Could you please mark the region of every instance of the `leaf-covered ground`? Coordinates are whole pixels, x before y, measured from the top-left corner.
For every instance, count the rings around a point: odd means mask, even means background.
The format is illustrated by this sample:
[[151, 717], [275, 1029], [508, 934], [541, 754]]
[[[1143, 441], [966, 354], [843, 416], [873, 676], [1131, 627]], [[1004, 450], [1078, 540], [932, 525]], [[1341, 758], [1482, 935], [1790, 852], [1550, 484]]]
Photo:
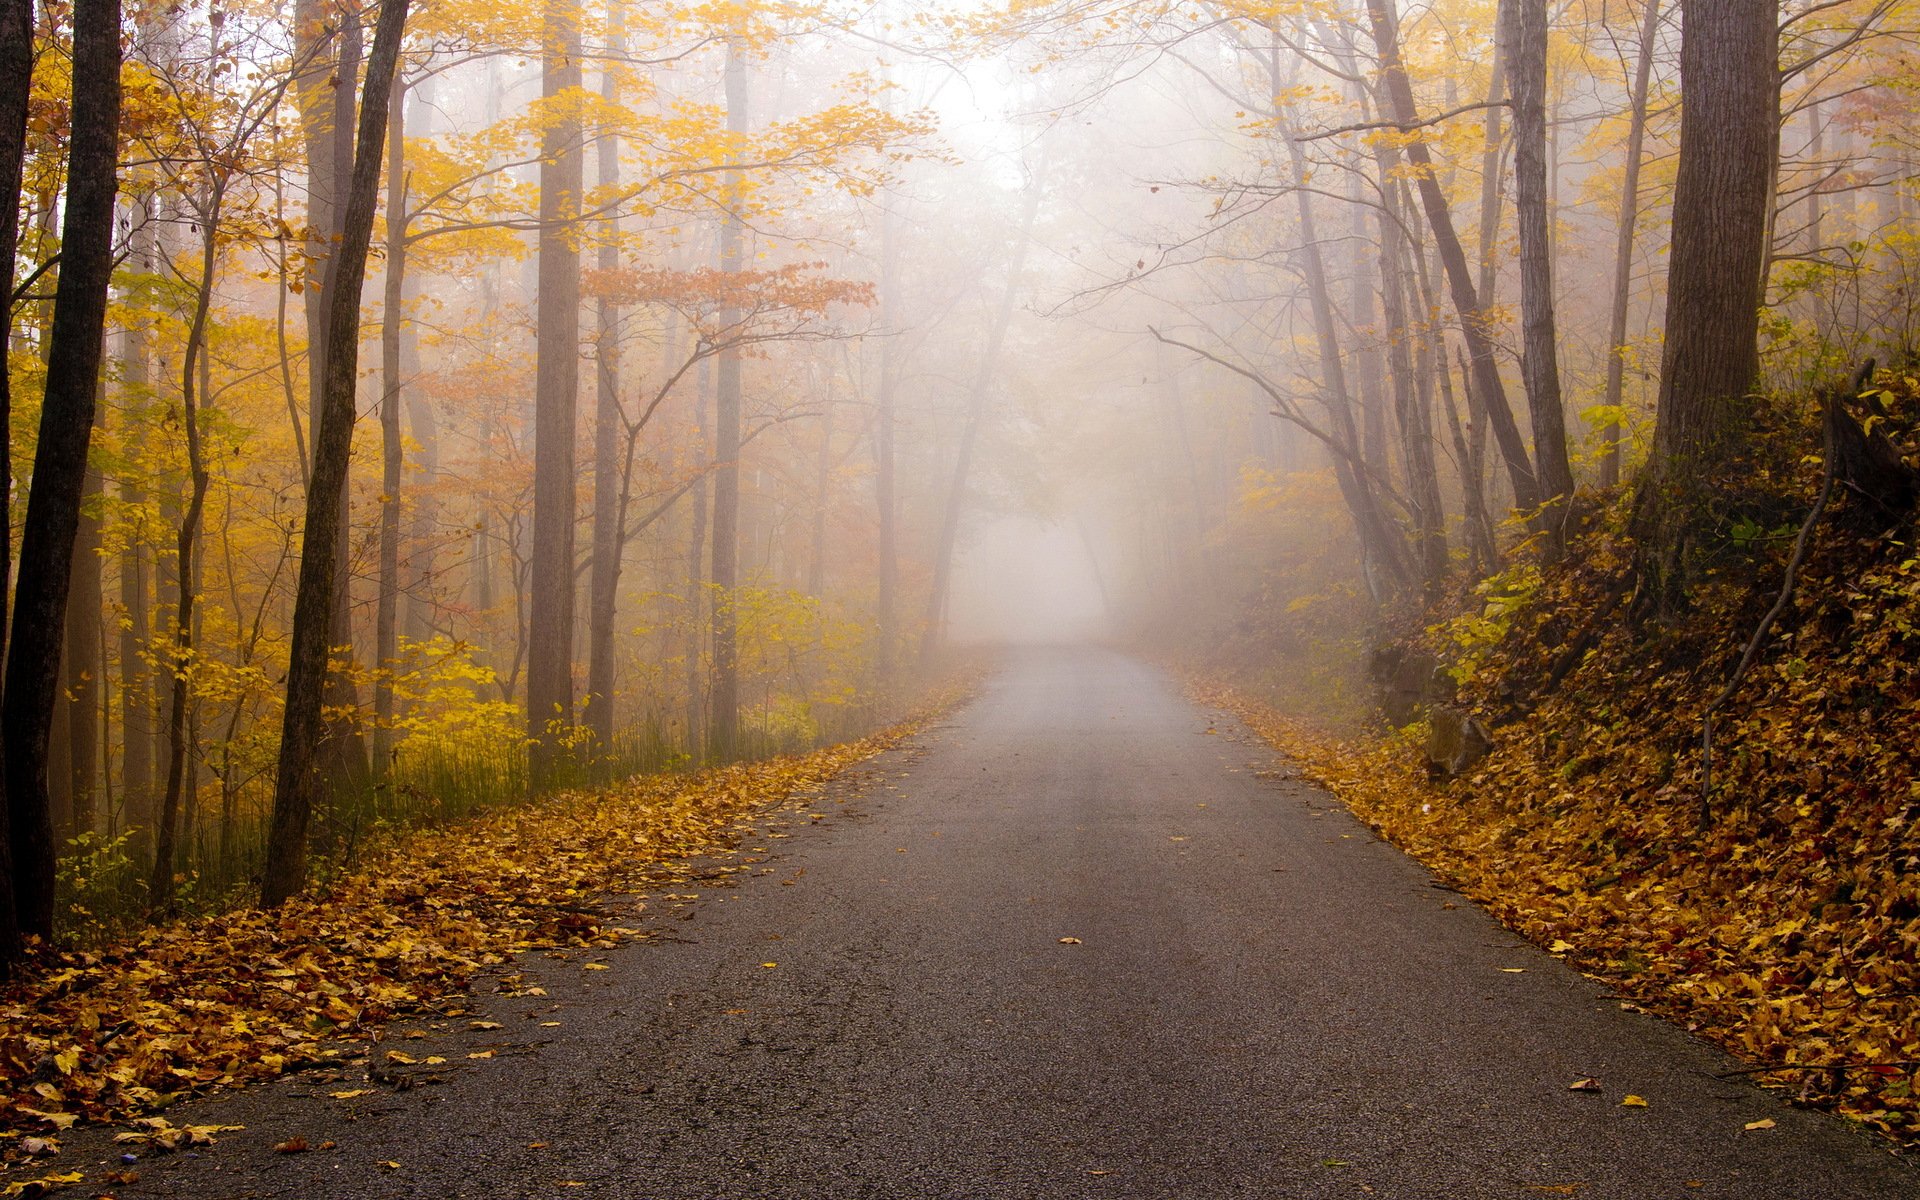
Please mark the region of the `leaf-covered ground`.
[[[1779, 588], [1786, 539], [1776, 537], [1718, 573], [1686, 618], [1660, 623], [1625, 618], [1628, 547], [1601, 513], [1565, 567], [1544, 572], [1497, 645], [1483, 655], [1459, 699], [1491, 728], [1496, 748], [1464, 778], [1433, 783], [1414, 739], [1421, 729], [1359, 741], [1330, 738], [1248, 697], [1217, 689], [1204, 698], [1239, 715], [1272, 744], [1301, 761], [1366, 821], [1519, 931], [1637, 1003], [1671, 1017], [1747, 1060], [1761, 1082], [1854, 1118], [1908, 1144], [1920, 1144], [1920, 677], [1920, 560], [1904, 535], [1868, 532], [1847, 511], [1819, 529], [1795, 599], [1765, 642], [1763, 655], [1715, 720], [1713, 788], [1702, 829], [1701, 719]], [[1789, 534], [1818, 482], [1817, 457], [1773, 483]], [[1908, 415], [1920, 416], [1920, 386], [1905, 378], [1891, 384]], [[1426, 644], [1446, 650], [1437, 626]]]
[[372, 857], [325, 894], [297, 899], [277, 912], [248, 910], [167, 926], [104, 952], [70, 953], [47, 961], [0, 997], [0, 1131], [9, 1159], [51, 1155], [60, 1132], [78, 1123], [146, 1119], [145, 1135], [184, 1141], [206, 1136], [151, 1116], [181, 1097], [335, 1062], [396, 1018], [454, 1004], [477, 973], [529, 948], [603, 946], [646, 934], [613, 922], [637, 909], [634, 899], [685, 878], [699, 857], [704, 871], [745, 871], [758, 861], [740, 839], [776, 812], [806, 807], [811, 790], [850, 766], [897, 744], [941, 706], [864, 740], [812, 753], [688, 775], [645, 776], [600, 794], [567, 794], [404, 838]]

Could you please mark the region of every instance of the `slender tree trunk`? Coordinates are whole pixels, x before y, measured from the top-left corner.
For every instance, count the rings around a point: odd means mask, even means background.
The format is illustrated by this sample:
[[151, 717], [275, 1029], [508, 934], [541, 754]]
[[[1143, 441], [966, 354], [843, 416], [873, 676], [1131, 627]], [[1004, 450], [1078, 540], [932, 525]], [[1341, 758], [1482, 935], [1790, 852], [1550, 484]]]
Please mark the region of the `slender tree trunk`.
[[697, 452], [692, 468], [700, 474], [692, 489], [691, 527], [688, 541], [687, 639], [685, 669], [686, 707], [686, 749], [689, 756], [698, 757], [706, 745], [705, 727], [707, 670], [703, 658], [708, 628], [706, 604], [708, 579], [705, 559], [709, 518], [709, 484], [706, 476], [712, 460], [709, 448], [708, 395], [711, 382], [708, 360], [703, 360], [697, 371], [694, 407]]
[[1681, 0], [1683, 109], [1674, 202], [1666, 329], [1653, 450], [1641, 487], [1635, 521], [1643, 606], [1669, 612], [1683, 605], [1688, 587], [1702, 568], [1697, 549], [1712, 539], [1713, 497], [1744, 441], [1746, 396], [1758, 373], [1758, 318], [1763, 295], [1775, 161], [1778, 149], [1778, 8], [1771, 0]]
[[835, 404], [832, 369], [830, 365], [827, 369], [826, 393], [823, 402], [821, 439], [815, 474], [814, 508], [805, 591], [815, 597], [822, 597], [825, 583], [826, 534], [831, 500], [832, 468], [832, 449], [834, 432]]
[[[312, 483], [307, 495], [305, 537], [296, 594], [283, 725], [261, 896], [264, 907], [276, 907], [305, 886], [307, 829], [320, 782], [316, 769], [322, 726], [321, 710], [332, 618], [339, 499], [345, 486], [355, 412], [358, 338], [344, 337], [329, 345], [323, 373], [325, 401], [313, 432], [315, 450]], [[385, 0], [379, 12], [359, 119], [357, 146], [338, 250], [331, 320], [339, 329], [356, 325], [378, 189], [389, 94], [407, 14], [408, 0]]]
[[[86, 85], [74, 88], [60, 272], [54, 303], [38, 442], [21, 543], [0, 721], [5, 747], [5, 778], [13, 906], [20, 930], [47, 938], [53, 928], [55, 851], [49, 800], [48, 734], [59, 685], [60, 650], [71, 581], [72, 556], [85, 484], [112, 266], [120, 99], [120, 0], [75, 0], [72, 73]], [[12, 920], [0, 909], [0, 956], [10, 953]]]
[[[583, 181], [583, 131], [578, 114], [551, 122], [543, 135], [540, 168], [540, 231], [538, 237], [538, 287], [533, 526], [527, 648], [527, 713], [532, 787], [537, 793], [551, 786], [573, 716], [572, 671], [576, 507], [575, 450], [579, 347], [580, 255], [575, 239]], [[550, 103], [582, 88], [579, 0], [547, 0], [543, 25], [543, 94]]]
[[391, 88], [387, 137], [387, 236], [381, 336], [382, 386], [380, 409], [382, 476], [378, 533], [378, 588], [376, 606], [373, 698], [372, 775], [377, 786], [388, 782], [394, 749], [395, 703], [393, 673], [397, 665], [401, 518], [404, 456], [400, 413], [406, 384], [402, 374], [401, 345], [406, 317], [404, 307], [408, 244], [408, 180], [405, 155], [407, 82], [397, 70]]
[[898, 321], [900, 306], [896, 235], [892, 205], [898, 198], [890, 198], [881, 211], [878, 304], [878, 325], [882, 331], [875, 401], [875, 501], [878, 519], [877, 538], [878, 572], [875, 620], [877, 641], [875, 659], [878, 690], [883, 700], [892, 692], [898, 642], [898, 548], [896, 480], [896, 401]]
[[1523, 350], [1522, 363], [1532, 427], [1534, 456], [1542, 506], [1535, 526], [1545, 538], [1545, 557], [1551, 562], [1564, 554], [1566, 516], [1574, 489], [1558, 369], [1552, 269], [1552, 243], [1547, 182], [1546, 88], [1547, 82], [1548, 16], [1546, 0], [1502, 0], [1501, 33], [1508, 46], [1515, 134], [1515, 209], [1519, 229]]
[[1501, 185], [1505, 133], [1504, 128], [1507, 66], [1505, 39], [1496, 38], [1490, 72], [1484, 121], [1484, 143], [1481, 158], [1481, 193], [1479, 219], [1479, 274], [1477, 296], [1481, 305], [1490, 307], [1495, 303], [1498, 279], [1498, 249], [1503, 197]]
[[[146, 494], [143, 476], [137, 466], [127, 470], [116, 482], [121, 506], [132, 516], [118, 562], [120, 617], [117, 645], [121, 738], [121, 788], [126, 827], [134, 836], [136, 862], [150, 845], [153, 806], [154, 720], [152, 678], [144, 657], [150, 641], [149, 554], [143, 535]], [[146, 318], [135, 316], [124, 329], [121, 357], [122, 409], [130, 422], [142, 422], [151, 400], [151, 330]], [[153, 273], [156, 241], [149, 196], [137, 196], [132, 204], [129, 269], [139, 277]]]
[[181, 368], [181, 409], [189, 475], [189, 498], [176, 530], [174, 626], [167, 649], [169, 696], [166, 727], [167, 771], [155, 833], [155, 857], [149, 883], [149, 907], [158, 912], [171, 908], [179, 842], [180, 815], [189, 786], [191, 674], [194, 652], [198, 537], [210, 480], [201, 439], [200, 422], [207, 337], [219, 249], [216, 233], [221, 218], [225, 181], [216, 179], [196, 216], [201, 235], [201, 265]]
[[[620, 358], [618, 306], [603, 297], [596, 301], [596, 386], [592, 547], [589, 626], [589, 672], [585, 716], [594, 738], [594, 753], [602, 758], [611, 751], [614, 737], [615, 637], [622, 552], [620, 457], [623, 421], [619, 393]], [[603, 190], [618, 184], [620, 175], [618, 138], [611, 129], [602, 129], [597, 147], [596, 181]], [[596, 264], [601, 272], [609, 273], [619, 268], [618, 221], [607, 221]], [[624, 7], [620, 0], [608, 4], [608, 36], [610, 49], [616, 57], [624, 52]], [[601, 69], [601, 97], [611, 112], [619, 103], [618, 77], [611, 64]]]
[[[1490, 317], [1481, 305], [1467, 261], [1454, 228], [1448, 202], [1433, 174], [1433, 162], [1424, 142], [1416, 138], [1405, 146], [1405, 155], [1416, 173], [1417, 187], [1449, 285], [1452, 298], [1467, 343], [1475, 387], [1506, 461], [1517, 505], [1529, 511], [1539, 506], [1541, 495], [1530, 458], [1508, 402], [1488, 329]], [[1387, 103], [1383, 105], [1395, 121], [1412, 128], [1418, 121], [1409, 80], [1401, 61], [1393, 0], [1366, 0], [1373, 37], [1381, 59], [1382, 87]]]
[[1389, 188], [1387, 205], [1380, 224], [1381, 245], [1380, 272], [1389, 333], [1389, 359], [1394, 411], [1400, 432], [1409, 493], [1415, 516], [1416, 548], [1425, 595], [1430, 603], [1437, 599], [1444, 587], [1448, 562], [1444, 512], [1431, 438], [1430, 402], [1422, 395], [1411, 350], [1414, 338], [1423, 336], [1414, 329], [1408, 313], [1409, 282], [1406, 278], [1404, 239], [1393, 189]]
[[[65, 702], [68, 708], [67, 772], [70, 834], [76, 837], [94, 829], [100, 758], [100, 695], [103, 678], [103, 596], [100, 517], [87, 501], [100, 499], [104, 490], [103, 472], [95, 465], [89, 464], [72, 558], [72, 579], [65, 624]], [[104, 409], [96, 405], [96, 431]]]
[[1629, 127], [1625, 151], [1610, 306], [1605, 402], [1610, 417], [1603, 431], [1605, 449], [1601, 467], [1601, 483], [1608, 488], [1620, 482], [1623, 430], [1625, 357], [1627, 353], [1626, 330], [1632, 282], [1633, 256], [1639, 210], [1639, 187], [1654, 50], [1662, 0], [1644, 0], [1640, 40], [1630, 98]]
[[[715, 455], [712, 512], [712, 683], [708, 717], [708, 739], [713, 754], [724, 760], [734, 757], [738, 749], [739, 695], [736, 596], [738, 586], [741, 428], [741, 371], [738, 345], [730, 345], [718, 353], [716, 364]], [[728, 131], [742, 135], [749, 127], [746, 63], [738, 41], [729, 41], [725, 80]], [[728, 174], [728, 210], [722, 218], [718, 253], [720, 270], [729, 273], [740, 271], [744, 227], [734, 207], [742, 174], [736, 170]], [[723, 308], [718, 319], [721, 328], [730, 328], [739, 322], [737, 310]]]

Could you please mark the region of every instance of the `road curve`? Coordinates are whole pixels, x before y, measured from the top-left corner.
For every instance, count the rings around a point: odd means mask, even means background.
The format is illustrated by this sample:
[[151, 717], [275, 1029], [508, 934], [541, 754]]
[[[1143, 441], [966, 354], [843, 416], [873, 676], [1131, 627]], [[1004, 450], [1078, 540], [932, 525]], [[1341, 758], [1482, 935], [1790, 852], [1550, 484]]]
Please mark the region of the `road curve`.
[[[1624, 1010], [1599, 987], [1503, 930], [1288, 771], [1228, 717], [1193, 708], [1160, 671], [1106, 650], [1020, 651], [952, 720], [827, 791], [754, 874], [675, 907], [656, 897], [648, 916], [674, 935], [598, 956], [609, 969], [587, 972], [578, 956], [518, 963], [548, 994], [482, 997], [478, 1012], [506, 1029], [473, 1033], [463, 1017], [406, 1046], [449, 1061], [429, 1086], [334, 1100], [366, 1082], [296, 1079], [175, 1110], [173, 1121], [245, 1124], [207, 1152], [144, 1161], [118, 1197], [604, 1197], [622, 1200], [1353, 1197], [1723, 1197], [1732, 1200], [1839, 1200], [1920, 1195], [1920, 1176], [1855, 1129], [1718, 1074], [1737, 1064], [1665, 1023]], [[337, 1149], [274, 1155], [271, 1145], [296, 1135]], [[1599, 1079], [1599, 1094], [1567, 1090], [1580, 1077]]]

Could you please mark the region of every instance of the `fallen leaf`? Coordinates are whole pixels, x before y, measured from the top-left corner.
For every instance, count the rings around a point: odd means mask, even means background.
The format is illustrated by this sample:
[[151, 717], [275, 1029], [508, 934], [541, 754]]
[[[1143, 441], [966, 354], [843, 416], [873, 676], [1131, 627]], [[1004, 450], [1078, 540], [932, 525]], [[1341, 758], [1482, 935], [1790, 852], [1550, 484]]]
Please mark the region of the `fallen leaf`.
[[598, 971], [602, 971], [610, 969], [609, 965], [604, 963], [586, 963], [584, 969]]
[[1576, 949], [1575, 945], [1563, 939], [1556, 939], [1550, 944], [1548, 948], [1552, 953], [1561, 954], [1572, 952]]
[[328, 1093], [332, 1098], [346, 1100], [370, 1094], [372, 1089], [358, 1088], [335, 1091]]
[[1062, 937], [1058, 939], [1058, 944], [1069, 945], [1078, 945], [1083, 944], [1081, 939], [1074, 937]]
[[1524, 973], [1525, 968], [1513, 967], [1506, 967], [1499, 970], [1504, 973]]
[[468, 1053], [467, 1059], [492, 1059], [495, 1055], [495, 1051], [490, 1049], [488, 1050], [476, 1051]]
[[767, 969], [772, 969], [777, 967], [778, 963], [769, 961], [770, 962], [764, 962], [760, 964], [761, 967]]
[[59, 1154], [59, 1145], [55, 1139], [29, 1136], [21, 1139], [18, 1145], [21, 1152], [29, 1157], [50, 1157]]
[[30, 1180], [18, 1181], [8, 1184], [0, 1194], [9, 1197], [32, 1198], [46, 1195], [51, 1192], [82, 1180], [83, 1173], [78, 1171], [46, 1175]]
[[477, 1020], [469, 1022], [468, 1029], [474, 1031], [489, 1031], [502, 1029], [503, 1025], [498, 1022], [482, 1020]]
[[1620, 1102], [1620, 1106], [1644, 1108], [1648, 1106], [1648, 1101], [1639, 1095], [1633, 1094], [1627, 1094]]
[[1568, 1085], [1568, 1090], [1584, 1092], [1598, 1092], [1602, 1090], [1600, 1083], [1594, 1078], [1583, 1078], [1574, 1081]]
[[272, 1149], [275, 1153], [284, 1154], [306, 1153], [311, 1147], [304, 1137], [296, 1135], [274, 1145]]
[[378, 1165], [386, 1169], [397, 1170], [401, 1168], [401, 1162], [390, 1160], [386, 1160], [379, 1163]]
[[1756, 1131], [1776, 1128], [1776, 1122], [1771, 1117], [1746, 1123], [1743, 1127], [1746, 1131]]

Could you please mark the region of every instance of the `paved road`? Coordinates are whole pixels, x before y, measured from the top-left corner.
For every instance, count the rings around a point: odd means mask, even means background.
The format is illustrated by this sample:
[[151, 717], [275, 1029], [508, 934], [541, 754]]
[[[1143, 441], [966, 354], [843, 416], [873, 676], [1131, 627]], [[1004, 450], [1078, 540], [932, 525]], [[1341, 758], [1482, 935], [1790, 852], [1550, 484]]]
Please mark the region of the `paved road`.
[[[1060, 1197], [1707, 1197], [1826, 1200], [1920, 1195], [1920, 1177], [1855, 1130], [1714, 1074], [1734, 1064], [1667, 1025], [1623, 1010], [1602, 989], [1500, 929], [1287, 771], [1228, 718], [1193, 709], [1159, 671], [1103, 650], [1045, 650], [1015, 659], [954, 719], [822, 797], [757, 873], [674, 910], [657, 899], [650, 912], [682, 940], [637, 944], [603, 956], [610, 969], [533, 956], [524, 966], [549, 995], [483, 1000], [503, 1033], [467, 1033], [465, 1019], [406, 1048], [450, 1060], [435, 1085], [341, 1101], [326, 1096], [355, 1083], [297, 1080], [194, 1106], [173, 1119], [246, 1124], [201, 1157], [154, 1159], [119, 1196], [603, 1197], [636, 1200]], [[338, 1150], [275, 1156], [267, 1147], [294, 1134]], [[1567, 1091], [1583, 1075], [1605, 1084], [1598, 1096]], [[466, 1060], [483, 1043], [499, 1057]]]

